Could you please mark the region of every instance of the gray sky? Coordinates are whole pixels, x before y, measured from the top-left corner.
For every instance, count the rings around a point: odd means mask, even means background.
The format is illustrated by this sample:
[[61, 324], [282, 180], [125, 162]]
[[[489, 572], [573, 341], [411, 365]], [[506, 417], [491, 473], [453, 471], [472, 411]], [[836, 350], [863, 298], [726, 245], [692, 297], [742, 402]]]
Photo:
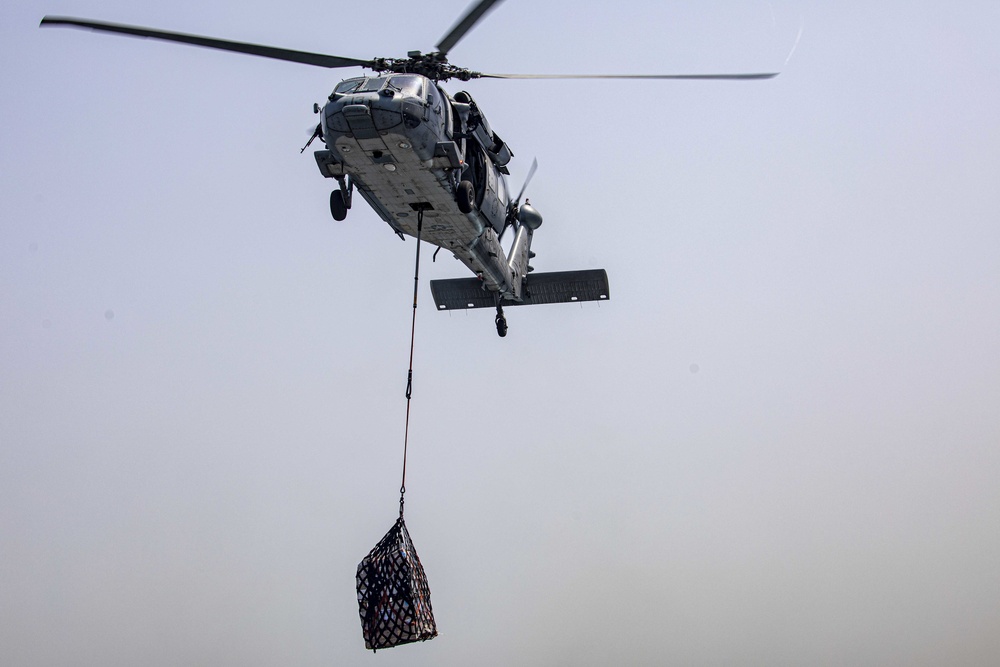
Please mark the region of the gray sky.
[[[0, 6], [0, 516], [0, 663], [5, 665], [656, 664], [715, 665], [983, 665], [1000, 663], [1000, 187], [1000, 6], [991, 2], [505, 2], [450, 54], [457, 64], [492, 72], [711, 72], [784, 70], [770, 83], [453, 81], [448, 90], [469, 89], [516, 154], [511, 185], [518, 189], [534, 156], [541, 166], [527, 194], [546, 219], [534, 243], [538, 271], [606, 267], [613, 291], [610, 303], [509, 310], [509, 337], [497, 339], [490, 312], [436, 313], [424, 282], [418, 321], [406, 521], [427, 570], [440, 638], [370, 656], [363, 648], [354, 587], [355, 566], [395, 519], [401, 457], [414, 243], [401, 243], [363, 202], [343, 224], [329, 219], [327, 182], [300, 147], [340, 72], [128, 38], [35, 27], [43, 14], [75, 15], [363, 58], [430, 49], [465, 8], [464, 0], [364, 3], [190, 1], [140, 5], [116, 0], [46, 0]], [[443, 255], [422, 265], [426, 279], [463, 276], [461, 264]]]

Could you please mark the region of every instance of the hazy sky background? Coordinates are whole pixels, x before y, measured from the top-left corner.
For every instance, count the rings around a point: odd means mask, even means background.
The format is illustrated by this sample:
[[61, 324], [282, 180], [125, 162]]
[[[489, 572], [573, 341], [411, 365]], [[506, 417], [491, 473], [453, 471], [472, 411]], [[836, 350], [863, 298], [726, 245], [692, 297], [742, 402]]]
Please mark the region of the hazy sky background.
[[[653, 665], [987, 665], [1000, 663], [1000, 9], [996, 2], [506, 2], [451, 52], [454, 63], [491, 72], [784, 72], [773, 82], [451, 82], [448, 91], [470, 90], [515, 153], [510, 184], [517, 190], [534, 156], [541, 166], [527, 194], [546, 219], [534, 243], [538, 271], [606, 268], [612, 285], [609, 303], [509, 309], [510, 335], [497, 338], [490, 311], [436, 313], [425, 281], [420, 291], [406, 520], [428, 575], [440, 637], [371, 656], [363, 648], [354, 581], [356, 565], [395, 520], [402, 446], [414, 241], [400, 242], [361, 200], [344, 224], [329, 218], [327, 182], [301, 147], [316, 121], [310, 107], [350, 74], [151, 41], [36, 26], [44, 14], [73, 15], [362, 58], [430, 50], [466, 8], [465, 0], [415, 3], [50, 0], [0, 5], [0, 665]], [[423, 277], [464, 276], [451, 256], [424, 254]]]

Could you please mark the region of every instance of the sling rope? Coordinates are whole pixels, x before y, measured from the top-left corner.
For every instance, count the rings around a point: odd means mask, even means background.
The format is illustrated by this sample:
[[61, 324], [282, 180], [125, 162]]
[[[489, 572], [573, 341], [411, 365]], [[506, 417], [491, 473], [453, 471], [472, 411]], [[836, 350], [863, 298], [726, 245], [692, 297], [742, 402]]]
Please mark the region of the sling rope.
[[400, 490], [399, 515], [403, 518], [404, 506], [408, 438], [410, 411], [410, 405], [412, 394], [413, 364], [415, 332], [415, 325], [418, 301], [418, 294], [421, 238], [424, 211], [420, 209], [417, 213], [417, 244], [416, 248], [412, 319], [411, 326], [411, 338], [409, 364], [405, 396], [407, 401], [406, 408], [406, 415], [404, 435], [404, 450], [403, 455], [402, 478]]

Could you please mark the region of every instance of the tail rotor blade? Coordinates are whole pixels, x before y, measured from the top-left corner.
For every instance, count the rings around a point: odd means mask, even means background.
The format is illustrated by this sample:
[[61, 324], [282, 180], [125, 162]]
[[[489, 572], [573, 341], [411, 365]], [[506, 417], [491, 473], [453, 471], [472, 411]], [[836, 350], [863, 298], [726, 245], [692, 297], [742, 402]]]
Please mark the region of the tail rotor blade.
[[515, 201], [515, 204], [520, 204], [521, 199], [538, 166], [537, 158], [535, 158], [532, 163], [527, 176], [523, 185]]

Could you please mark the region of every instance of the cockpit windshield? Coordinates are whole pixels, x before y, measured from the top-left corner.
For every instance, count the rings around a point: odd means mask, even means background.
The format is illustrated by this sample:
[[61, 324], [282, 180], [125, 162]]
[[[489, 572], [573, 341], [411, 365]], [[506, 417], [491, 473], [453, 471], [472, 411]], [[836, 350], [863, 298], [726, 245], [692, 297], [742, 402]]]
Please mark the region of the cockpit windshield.
[[408, 74], [410, 75], [402, 75], [392, 76], [389, 80], [389, 85], [397, 89], [404, 95], [415, 97], [422, 97], [423, 89], [423, 77], [416, 75]]
[[367, 93], [376, 92], [382, 89], [387, 82], [389, 87], [407, 96], [420, 98], [423, 94], [423, 77], [412, 74], [406, 74], [387, 77], [362, 77], [347, 79], [339, 83], [334, 90], [334, 94]]
[[365, 79], [362, 77], [358, 78], [354, 78], [345, 80], [339, 83], [335, 88], [334, 93], [341, 94], [349, 93], [355, 91]]
[[338, 94], [377, 92], [382, 88], [387, 79], [383, 77], [363, 77], [348, 79], [343, 81], [337, 85], [334, 92]]
[[356, 91], [360, 93], [371, 92], [376, 92], [381, 89], [386, 80], [385, 78], [373, 77], [367, 79], [363, 85]]
[[388, 86], [406, 96], [419, 98], [423, 96], [423, 77], [412, 74], [405, 74], [386, 77], [362, 77], [347, 79], [339, 83], [334, 90], [335, 94], [365, 93], [378, 92], [388, 81]]

